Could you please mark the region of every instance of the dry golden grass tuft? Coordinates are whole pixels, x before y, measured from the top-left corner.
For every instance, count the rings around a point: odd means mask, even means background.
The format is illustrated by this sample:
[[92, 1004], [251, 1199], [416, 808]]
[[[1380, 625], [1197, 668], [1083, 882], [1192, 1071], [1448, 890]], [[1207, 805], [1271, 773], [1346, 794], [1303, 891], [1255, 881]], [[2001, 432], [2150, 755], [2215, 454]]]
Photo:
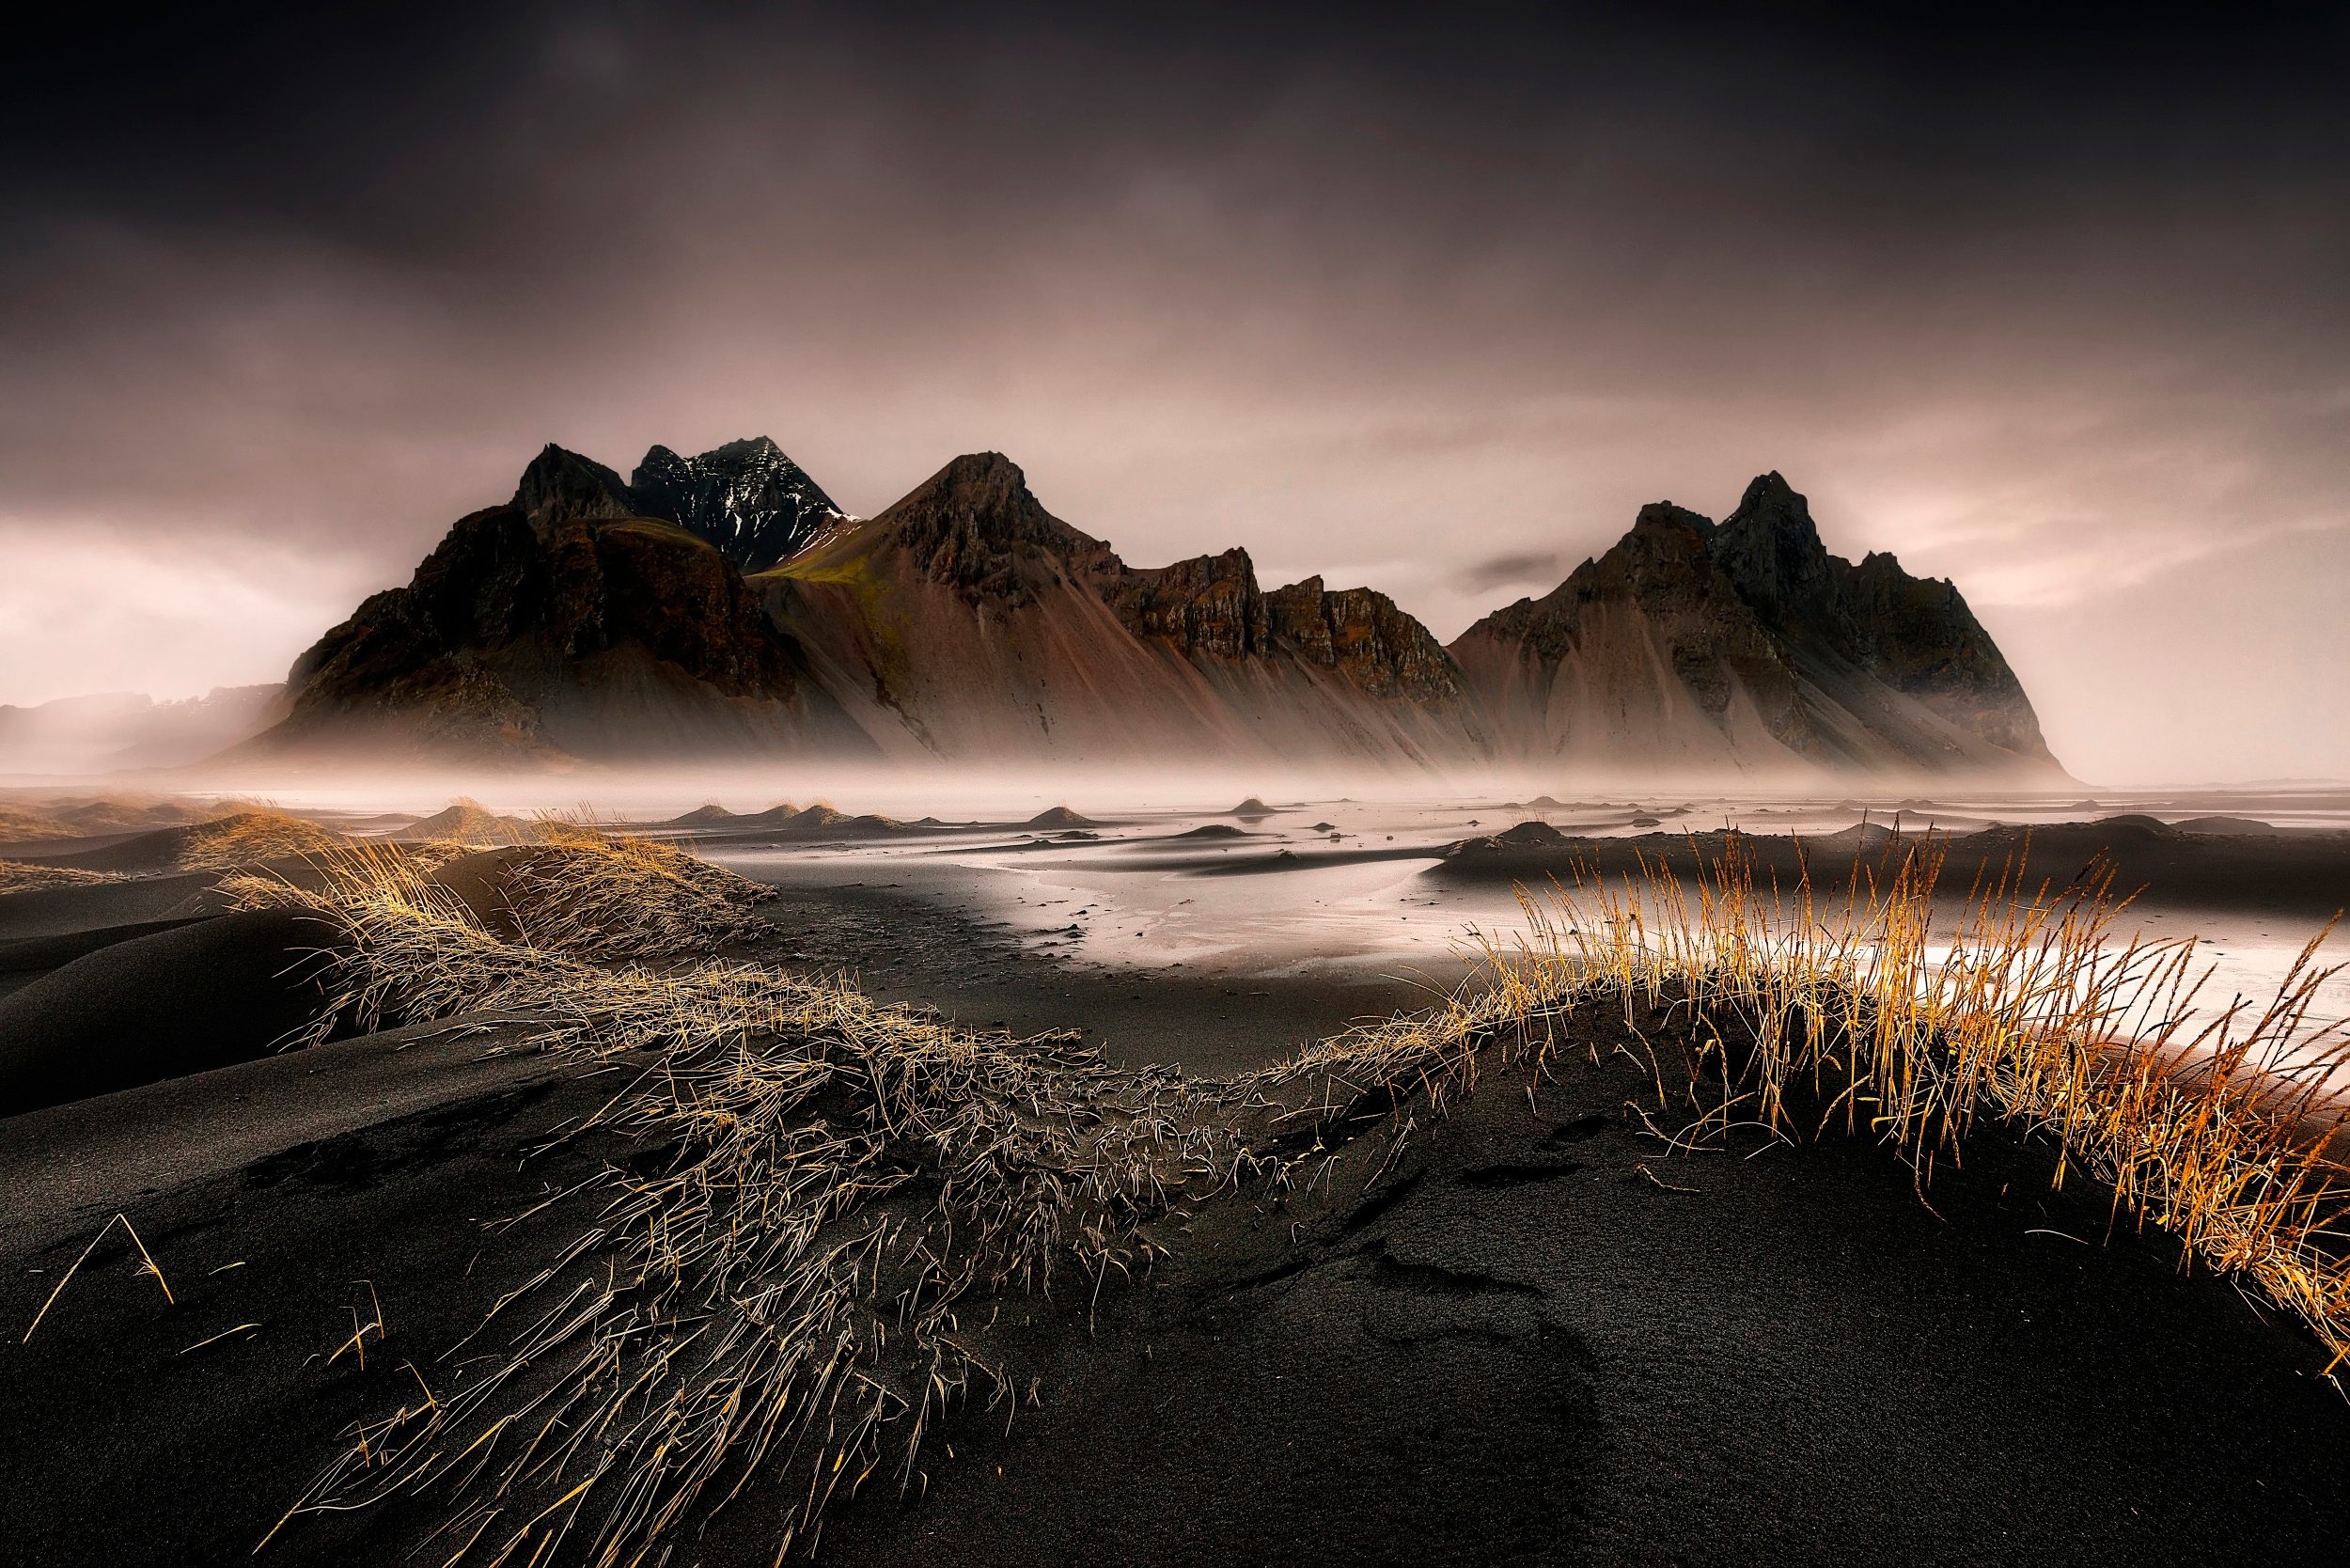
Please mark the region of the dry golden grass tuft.
[[2020, 855], [1980, 879], [1962, 901], [1936, 901], [1946, 846], [1935, 839], [1902, 847], [1841, 888], [1761, 887], [1740, 839], [1685, 883], [1659, 861], [1612, 886], [1594, 875], [1522, 901], [1529, 932], [1512, 945], [1486, 941], [1483, 982], [1434, 1012], [1348, 1032], [1260, 1077], [1318, 1084], [1330, 1103], [1377, 1090], [1433, 1106], [1474, 1082], [1484, 1053], [1542, 1063], [1574, 1040], [1590, 1009], [1662, 1020], [1682, 1049], [1650, 1058], [1661, 1103], [1672, 1102], [1667, 1061], [1681, 1064], [1680, 1096], [1696, 1120], [1670, 1141], [1682, 1147], [1751, 1125], [1789, 1138], [1865, 1132], [1902, 1152], [1924, 1190], [1936, 1159], [1961, 1160], [1966, 1134], [1984, 1113], [2058, 1141], [2060, 1183], [2076, 1169], [2110, 1185], [2117, 1210], [2172, 1233], [2203, 1264], [2244, 1280], [2300, 1317], [2339, 1362], [2350, 1354], [2350, 1176], [2342, 1136], [2350, 1024], [2318, 1018], [2320, 932], [2267, 1002], [2205, 1006], [2197, 941], [2122, 938], [2110, 868], [2094, 865], [2061, 886], [2029, 886]]
[[350, 925], [362, 942], [381, 942], [360, 966], [371, 987], [394, 974], [419, 984], [431, 959], [403, 949], [416, 935], [453, 919], [527, 953], [616, 961], [702, 953], [761, 929], [754, 906], [772, 895], [769, 889], [660, 841], [626, 838], [572, 819], [547, 817], [533, 825], [534, 842], [499, 850], [479, 873], [477, 909], [439, 878], [451, 861], [484, 852], [449, 841], [334, 840], [324, 852], [306, 855], [303, 875], [243, 872], [221, 884], [235, 907], [303, 907]]
[[185, 870], [232, 870], [272, 860], [320, 855], [341, 848], [347, 842], [342, 837], [306, 820], [264, 805], [191, 827], [179, 851], [179, 864]]
[[554, 950], [599, 958], [650, 956], [722, 946], [760, 928], [751, 907], [772, 894], [768, 888], [685, 853], [671, 842], [610, 834], [584, 822], [550, 817], [540, 822], [540, 846], [519, 854], [504, 878], [504, 901], [525, 942]]
[[0, 861], [0, 894], [60, 886], [86, 886], [126, 880], [120, 873], [9, 861]]
[[70, 839], [85, 831], [53, 810], [39, 805], [0, 802], [0, 842], [21, 842]]
[[[890, 1464], [901, 1485], [924, 1483], [916, 1462], [924, 1435], [946, 1408], [978, 1393], [1009, 1414], [1018, 1392], [962, 1314], [1002, 1290], [1046, 1291], [1071, 1271], [1090, 1288], [1151, 1257], [1143, 1228], [1179, 1194], [1229, 1184], [1246, 1158], [1235, 1135], [1169, 1072], [1116, 1070], [1058, 1036], [1022, 1041], [960, 1029], [837, 985], [714, 961], [669, 970], [601, 966], [545, 943], [602, 951], [688, 930], [733, 888], [664, 847], [650, 855], [581, 829], [549, 847], [569, 856], [520, 900], [538, 919], [535, 941], [500, 938], [397, 852], [372, 845], [340, 857], [321, 889], [277, 888], [340, 920], [351, 938], [342, 1005], [376, 1020], [524, 1023], [536, 1045], [611, 1060], [653, 1052], [641, 1075], [581, 1131], [609, 1131], [663, 1158], [612, 1164], [563, 1198], [591, 1206], [592, 1221], [541, 1273], [494, 1309], [482, 1335], [516, 1320], [485, 1371], [420, 1374], [421, 1399], [364, 1426], [288, 1514], [347, 1509], [399, 1492], [439, 1487], [449, 1500], [448, 1537], [487, 1562], [551, 1561], [575, 1528], [578, 1560], [612, 1565], [657, 1556], [674, 1529], [764, 1474], [805, 1486], [779, 1524], [782, 1549], [812, 1540], [826, 1503]], [[598, 878], [685, 906], [650, 926], [615, 899], [581, 899], [564, 879]]]

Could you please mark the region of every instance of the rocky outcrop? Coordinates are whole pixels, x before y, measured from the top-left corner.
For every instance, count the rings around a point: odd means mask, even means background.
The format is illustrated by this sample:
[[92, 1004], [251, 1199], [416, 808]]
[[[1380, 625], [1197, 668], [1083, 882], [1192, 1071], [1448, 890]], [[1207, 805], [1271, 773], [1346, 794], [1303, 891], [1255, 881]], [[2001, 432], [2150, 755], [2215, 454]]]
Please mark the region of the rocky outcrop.
[[1644, 508], [1625, 539], [1541, 600], [1522, 600], [1476, 624], [1449, 648], [1492, 717], [1500, 749], [1513, 757], [1637, 767], [1775, 772], [1791, 766], [1939, 772], [1979, 770], [2058, 772], [2017, 680], [1951, 584], [1911, 579], [1889, 556], [1871, 555], [1858, 568], [1826, 552], [1801, 496], [1775, 472], [1757, 478], [1723, 525], [1666, 502]]
[[1464, 696], [1458, 666], [1422, 624], [1401, 609], [1386, 595], [1365, 588], [1325, 591], [1318, 575], [1266, 595], [1271, 634], [1311, 665], [1334, 671], [1374, 698], [1454, 704]]
[[1328, 591], [1319, 576], [1268, 591], [1260, 591], [1247, 552], [1237, 548], [1153, 569], [1120, 567], [1102, 583], [1103, 594], [1135, 635], [1161, 640], [1190, 660], [1286, 657], [1335, 674], [1372, 698], [1450, 702], [1462, 694], [1456, 666], [1430, 633], [1386, 596], [1365, 588]]
[[511, 507], [540, 527], [572, 521], [612, 520], [637, 515], [636, 503], [617, 473], [599, 463], [549, 443], [523, 472]]
[[669, 523], [711, 544], [745, 573], [769, 570], [851, 521], [819, 486], [768, 437], [731, 442], [695, 457], [683, 457], [665, 446], [653, 446], [627, 482], [604, 465], [551, 443], [525, 470], [513, 504], [536, 525], [638, 517]]
[[1100, 589], [1126, 627], [1137, 636], [1157, 639], [1187, 657], [1238, 660], [1262, 655], [1273, 646], [1266, 597], [1259, 590], [1251, 559], [1245, 549], [1233, 548], [1215, 556], [1201, 556], [1154, 569], [1119, 568], [1105, 574]]

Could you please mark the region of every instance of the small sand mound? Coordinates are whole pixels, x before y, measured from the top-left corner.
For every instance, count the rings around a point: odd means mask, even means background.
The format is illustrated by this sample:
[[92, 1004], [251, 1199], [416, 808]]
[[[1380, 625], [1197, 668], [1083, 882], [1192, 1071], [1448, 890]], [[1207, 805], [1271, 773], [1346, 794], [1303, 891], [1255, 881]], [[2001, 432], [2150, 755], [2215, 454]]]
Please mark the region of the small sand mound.
[[2173, 840], [2184, 837], [2179, 830], [2153, 816], [2141, 814], [2122, 814], [2101, 819], [2089, 825], [2105, 833], [2117, 841]]
[[540, 835], [536, 825], [517, 818], [496, 814], [471, 799], [460, 798], [439, 812], [421, 819], [395, 836], [400, 839], [434, 841], [481, 847], [536, 842]]
[[273, 808], [248, 811], [186, 829], [179, 849], [178, 863], [181, 869], [225, 870], [276, 859], [328, 854], [344, 846], [344, 838], [307, 821]]
[[1239, 818], [1250, 820], [1262, 819], [1277, 813], [1259, 797], [1252, 796], [1244, 800], [1228, 814]]
[[1233, 839], [1247, 836], [1245, 830], [1229, 824], [1214, 823], [1198, 827], [1175, 835], [1176, 839]]
[[60, 812], [81, 834], [93, 836], [193, 824], [232, 816], [255, 808], [256, 803], [233, 800], [193, 802], [179, 800], [148, 800], [105, 795], [62, 808]]
[[1567, 836], [1549, 824], [1539, 821], [1527, 821], [1497, 834], [1466, 839], [1455, 845], [1449, 853], [1455, 855], [1502, 853], [1514, 850], [1557, 847], [1570, 842]]
[[1096, 827], [1099, 823], [1076, 813], [1066, 806], [1058, 806], [1040, 813], [1028, 820], [1024, 825], [1033, 828], [1046, 829]]
[[746, 934], [760, 924], [748, 909], [770, 892], [756, 883], [683, 853], [668, 843], [569, 828], [550, 831], [548, 845], [518, 853], [507, 870], [499, 892], [520, 935], [532, 945], [556, 951], [605, 958], [643, 957], [710, 949]]
[[742, 818], [717, 802], [711, 801], [669, 820], [666, 825], [685, 827], [726, 824], [740, 822]]
[[1815, 841], [1823, 845], [1866, 850], [1883, 847], [1905, 837], [1882, 823], [1863, 822], [1831, 834], [1822, 836]]

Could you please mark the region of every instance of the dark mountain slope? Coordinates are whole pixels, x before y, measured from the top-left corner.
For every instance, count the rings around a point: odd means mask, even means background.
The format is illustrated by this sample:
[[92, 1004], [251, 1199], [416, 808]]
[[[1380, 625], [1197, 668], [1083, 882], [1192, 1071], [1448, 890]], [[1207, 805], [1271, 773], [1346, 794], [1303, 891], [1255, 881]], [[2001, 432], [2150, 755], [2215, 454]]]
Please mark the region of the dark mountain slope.
[[330, 746], [482, 761], [555, 762], [776, 749], [866, 747], [822, 691], [804, 682], [799, 652], [769, 621], [737, 571], [713, 546], [672, 525], [629, 515], [627, 492], [609, 469], [552, 447], [526, 469], [513, 502], [462, 518], [419, 567], [410, 586], [376, 594], [301, 657], [289, 678], [290, 717], [241, 749], [248, 757]]
[[887, 510], [759, 580], [774, 615], [805, 645], [827, 683], [883, 745], [938, 755], [1192, 760], [1217, 754], [1408, 766], [1473, 760], [1480, 751], [1478, 722], [1449, 660], [1421, 626], [1369, 589], [1326, 594], [1316, 580], [1264, 593], [1243, 550], [1152, 569], [1130, 569], [1103, 542], [1046, 512], [1010, 461], [993, 453], [961, 457]]
[[1858, 568], [1825, 553], [1802, 498], [1775, 473], [1757, 478], [1725, 525], [1664, 502], [1643, 509], [1631, 533], [1542, 600], [1522, 600], [1477, 623], [1449, 649], [1489, 713], [1503, 756], [1611, 768], [1762, 774], [1842, 771], [2038, 773], [2060, 777], [2019, 682], [1951, 584], [1911, 579], [1889, 556], [1872, 555]]
[[1711, 553], [1739, 592], [1785, 644], [1806, 675], [1829, 691], [1849, 688], [1856, 679], [1880, 682], [1990, 745], [2021, 757], [2050, 760], [2033, 710], [2016, 677], [1951, 582], [1912, 578], [1890, 554], [1871, 553], [1856, 566], [1825, 552], [1804, 498], [1774, 471], [1751, 481], [1739, 506], [1712, 536]]

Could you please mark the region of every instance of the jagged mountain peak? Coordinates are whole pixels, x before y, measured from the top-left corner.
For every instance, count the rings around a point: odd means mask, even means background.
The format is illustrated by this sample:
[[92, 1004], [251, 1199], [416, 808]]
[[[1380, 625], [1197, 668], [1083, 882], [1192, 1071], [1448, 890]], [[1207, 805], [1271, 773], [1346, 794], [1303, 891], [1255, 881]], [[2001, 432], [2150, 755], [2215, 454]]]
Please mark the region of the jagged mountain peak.
[[630, 489], [637, 509], [691, 531], [725, 552], [746, 574], [766, 571], [811, 547], [852, 520], [811, 478], [767, 435], [731, 441], [692, 458], [655, 444], [632, 476]]
[[1832, 591], [1834, 569], [1803, 494], [1794, 490], [1776, 470], [1756, 478], [1747, 486], [1737, 508], [1714, 530], [1710, 542], [1715, 558], [1741, 593], [1769, 622], [1781, 625], [1801, 617]]
[[1701, 539], [1709, 539], [1717, 527], [1710, 518], [1668, 500], [1662, 500], [1643, 505], [1635, 518], [1634, 529], [1675, 529], [1692, 532]]
[[[1585, 561], [1549, 596], [1518, 602], [1483, 619], [1452, 647], [1491, 704], [1518, 712], [1513, 721], [1537, 751], [1619, 748], [1632, 756], [1657, 740], [1608, 728], [1635, 707], [1668, 713], [1685, 699], [1711, 725], [1670, 734], [1670, 746], [1733, 757], [1766, 743], [1818, 760], [1945, 768], [2012, 763], [2052, 765], [2029, 703], [2013, 672], [1952, 585], [1911, 578], [1889, 554], [1870, 555], [1859, 568], [1826, 552], [1804, 495], [1774, 470], [1755, 478], [1721, 525], [1666, 502], [1643, 507], [1631, 529], [1600, 558]], [[1672, 678], [1660, 683], [1653, 672], [1661, 653]]]
[[1795, 491], [1779, 471], [1769, 470], [1750, 480], [1743, 492], [1739, 506], [1731, 514], [1763, 511], [1791, 513], [1809, 520], [1808, 500], [1801, 493]]
[[989, 451], [960, 455], [872, 521], [872, 535], [896, 541], [917, 571], [975, 601], [993, 599], [1015, 605], [1029, 601], [1041, 581], [1063, 571], [1116, 570], [1105, 545], [1054, 517], [1030, 490], [1021, 468], [1001, 453]]
[[542, 526], [576, 519], [611, 519], [635, 515], [638, 510], [628, 487], [614, 470], [551, 442], [533, 460], [522, 474], [512, 504], [535, 524]]
[[883, 514], [885, 519], [920, 509], [948, 509], [967, 512], [977, 519], [1018, 522], [1045, 512], [1028, 486], [1023, 470], [1004, 454], [993, 450], [958, 455]]
[[1716, 530], [1717, 550], [1759, 549], [1762, 541], [1788, 558], [1824, 557], [1826, 553], [1810, 511], [1807, 496], [1794, 489], [1775, 469], [1752, 479], [1745, 489], [1739, 504]]

